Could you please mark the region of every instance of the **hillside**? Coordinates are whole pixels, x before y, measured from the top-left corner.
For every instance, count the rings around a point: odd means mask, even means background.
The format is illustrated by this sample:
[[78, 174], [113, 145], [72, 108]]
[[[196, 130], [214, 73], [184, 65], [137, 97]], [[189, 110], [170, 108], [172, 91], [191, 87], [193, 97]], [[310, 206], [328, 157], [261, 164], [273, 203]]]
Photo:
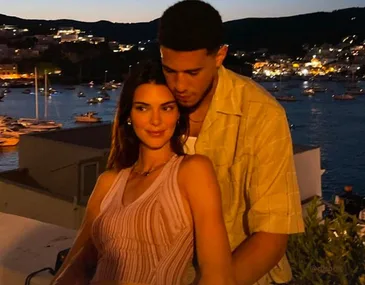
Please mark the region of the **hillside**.
[[[359, 41], [365, 40], [365, 8], [350, 8], [348, 9], [338, 10], [331, 12], [321, 12], [288, 17], [274, 18], [250, 18], [231, 21], [224, 23], [226, 32], [225, 42], [234, 46], [234, 48], [250, 51], [262, 48], [267, 48], [273, 52], [286, 52], [291, 54], [295, 54], [302, 49], [302, 45], [306, 43], [311, 44], [333, 43], [334, 44], [340, 42], [343, 37], [350, 35], [357, 35]], [[23, 28], [28, 28], [33, 34], [42, 33], [49, 33], [51, 28], [56, 28], [64, 26], [71, 26], [80, 29], [98, 36], [103, 36], [110, 40], [114, 40], [124, 43], [135, 43], [141, 40], [155, 39], [158, 25], [158, 19], [150, 22], [126, 24], [122, 23], [114, 23], [106, 21], [90, 22], [83, 22], [72, 20], [28, 20], [4, 15], [0, 14], [0, 23], [14, 25]]]

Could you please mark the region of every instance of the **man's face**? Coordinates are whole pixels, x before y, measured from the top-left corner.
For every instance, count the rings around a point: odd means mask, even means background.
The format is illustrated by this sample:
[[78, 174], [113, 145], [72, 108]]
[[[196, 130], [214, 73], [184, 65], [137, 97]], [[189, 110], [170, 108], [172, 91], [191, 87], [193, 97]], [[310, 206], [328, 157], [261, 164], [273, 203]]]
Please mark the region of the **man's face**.
[[168, 86], [178, 101], [182, 106], [190, 108], [196, 106], [212, 88], [214, 81], [217, 77], [218, 68], [222, 63], [226, 54], [224, 53], [223, 57], [221, 49], [218, 53], [208, 54], [206, 49], [202, 49], [193, 51], [177, 51], [161, 46], [161, 56], [164, 72]]

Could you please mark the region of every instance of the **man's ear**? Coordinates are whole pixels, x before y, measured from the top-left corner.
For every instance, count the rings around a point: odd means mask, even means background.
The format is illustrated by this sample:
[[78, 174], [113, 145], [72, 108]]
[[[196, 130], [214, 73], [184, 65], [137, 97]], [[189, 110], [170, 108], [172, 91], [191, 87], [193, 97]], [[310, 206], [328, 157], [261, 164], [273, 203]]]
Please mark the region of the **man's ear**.
[[227, 55], [228, 51], [228, 46], [226, 45], [224, 45], [220, 47], [216, 55], [216, 67], [219, 68], [223, 63], [223, 62]]

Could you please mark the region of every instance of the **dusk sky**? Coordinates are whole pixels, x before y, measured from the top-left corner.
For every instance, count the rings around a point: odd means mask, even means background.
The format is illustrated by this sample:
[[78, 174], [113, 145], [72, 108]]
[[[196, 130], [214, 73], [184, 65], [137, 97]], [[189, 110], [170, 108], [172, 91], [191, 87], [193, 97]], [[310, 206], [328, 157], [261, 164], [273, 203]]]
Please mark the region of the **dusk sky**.
[[[101, 20], [108, 20], [114, 22], [139, 22], [150, 21], [159, 17], [166, 8], [178, 1], [170, 0], [67, 0], [56, 1], [44, 0], [17, 0], [13, 1], [5, 0], [0, 0], [2, 14], [10, 15], [30, 19], [72, 19], [91, 22]], [[251, 17], [273, 17], [294, 15], [320, 11], [331, 11], [344, 8], [353, 7], [365, 7], [365, 0], [259, 0], [207, 0], [211, 4], [219, 10], [222, 16], [224, 21], [235, 19]]]

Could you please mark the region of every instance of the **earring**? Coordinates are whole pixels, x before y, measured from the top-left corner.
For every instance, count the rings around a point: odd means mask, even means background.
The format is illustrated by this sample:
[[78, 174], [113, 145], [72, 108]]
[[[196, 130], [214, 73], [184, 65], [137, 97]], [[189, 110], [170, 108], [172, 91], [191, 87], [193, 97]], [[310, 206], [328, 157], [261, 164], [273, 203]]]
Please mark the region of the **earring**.
[[132, 124], [131, 119], [129, 117], [127, 120], [127, 125], [131, 126]]

